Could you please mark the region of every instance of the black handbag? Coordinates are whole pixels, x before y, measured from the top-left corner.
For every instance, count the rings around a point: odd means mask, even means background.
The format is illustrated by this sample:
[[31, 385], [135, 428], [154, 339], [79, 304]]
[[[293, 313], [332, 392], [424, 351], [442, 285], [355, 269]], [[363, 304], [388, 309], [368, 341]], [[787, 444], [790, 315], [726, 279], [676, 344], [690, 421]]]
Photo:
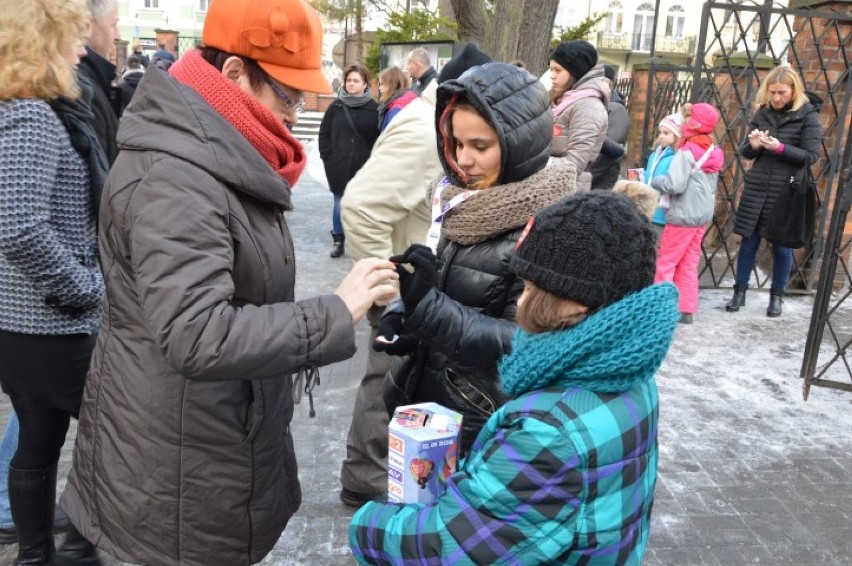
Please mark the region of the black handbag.
[[813, 238], [818, 207], [817, 188], [810, 167], [806, 166], [790, 178], [788, 185], [778, 197], [768, 218], [764, 236], [769, 242], [791, 248], [802, 248], [810, 244]]

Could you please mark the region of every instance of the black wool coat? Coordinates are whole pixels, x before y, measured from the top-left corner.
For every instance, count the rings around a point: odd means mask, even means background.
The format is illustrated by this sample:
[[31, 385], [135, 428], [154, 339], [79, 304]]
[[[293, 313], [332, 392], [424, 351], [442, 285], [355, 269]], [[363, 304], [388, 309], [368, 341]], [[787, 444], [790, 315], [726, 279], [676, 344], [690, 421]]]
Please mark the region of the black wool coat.
[[[378, 121], [378, 104], [374, 99], [359, 107], [345, 107], [344, 103], [338, 99], [329, 106], [324, 115], [318, 135], [318, 145], [331, 192], [342, 196], [348, 183], [369, 158], [373, 146], [379, 134]], [[344, 110], [349, 111], [355, 130], [351, 127]]]
[[811, 166], [818, 158], [822, 134], [822, 129], [818, 119], [818, 113], [823, 101], [811, 94], [811, 102], [794, 111], [777, 111], [771, 108], [762, 107], [750, 121], [748, 130], [759, 129], [778, 139], [785, 146], [781, 155], [767, 150], [753, 150], [747, 140], [740, 146], [740, 154], [747, 159], [754, 159], [753, 166], [745, 173], [744, 190], [736, 211], [735, 233], [748, 238], [757, 228], [762, 237], [766, 223], [778, 196], [788, 185], [791, 177], [806, 166]]

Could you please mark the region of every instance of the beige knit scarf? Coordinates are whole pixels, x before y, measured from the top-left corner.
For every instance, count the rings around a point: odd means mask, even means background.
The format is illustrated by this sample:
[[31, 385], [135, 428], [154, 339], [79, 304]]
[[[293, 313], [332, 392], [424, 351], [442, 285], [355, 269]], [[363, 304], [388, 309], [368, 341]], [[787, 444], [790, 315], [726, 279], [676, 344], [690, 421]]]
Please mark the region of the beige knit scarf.
[[[482, 189], [475, 197], [466, 200], [449, 211], [443, 219], [441, 231], [442, 237], [461, 245], [471, 245], [486, 241], [498, 235], [525, 225], [529, 218], [545, 207], [569, 196], [576, 191], [576, 166], [562, 158], [552, 158], [546, 167], [523, 180]], [[468, 189], [450, 185], [445, 186], [441, 194], [442, 206], [454, 197]]]

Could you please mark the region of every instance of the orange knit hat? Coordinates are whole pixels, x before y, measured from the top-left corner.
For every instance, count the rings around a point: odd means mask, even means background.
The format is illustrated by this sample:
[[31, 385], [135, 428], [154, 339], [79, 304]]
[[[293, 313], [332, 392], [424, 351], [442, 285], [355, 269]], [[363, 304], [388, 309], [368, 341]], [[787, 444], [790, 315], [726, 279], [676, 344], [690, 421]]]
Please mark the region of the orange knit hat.
[[332, 93], [322, 71], [322, 27], [317, 13], [305, 0], [213, 0], [210, 4], [205, 21], [202, 38], [204, 45], [255, 60], [263, 70], [276, 80], [294, 89], [310, 92]]

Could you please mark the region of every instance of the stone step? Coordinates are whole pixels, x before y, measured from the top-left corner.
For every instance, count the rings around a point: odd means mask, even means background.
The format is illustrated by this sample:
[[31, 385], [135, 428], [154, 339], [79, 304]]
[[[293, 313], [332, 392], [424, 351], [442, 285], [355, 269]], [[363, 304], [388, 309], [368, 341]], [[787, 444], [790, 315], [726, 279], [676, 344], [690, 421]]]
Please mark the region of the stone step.
[[310, 112], [303, 112], [299, 114], [299, 122], [293, 127], [292, 131], [296, 138], [304, 143], [307, 142], [316, 141], [321, 123], [324, 113], [308, 111]]

